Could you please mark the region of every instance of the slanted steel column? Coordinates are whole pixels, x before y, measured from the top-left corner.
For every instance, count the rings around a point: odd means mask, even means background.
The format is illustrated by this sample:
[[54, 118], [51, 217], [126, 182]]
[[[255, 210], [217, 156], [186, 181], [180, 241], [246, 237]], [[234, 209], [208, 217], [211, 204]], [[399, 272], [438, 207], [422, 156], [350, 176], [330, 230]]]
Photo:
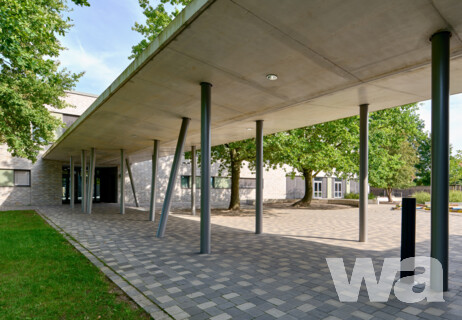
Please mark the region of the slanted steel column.
[[210, 173], [211, 151], [211, 89], [212, 85], [210, 83], [202, 82], [201, 85], [201, 198], [200, 241], [200, 253], [205, 254], [211, 253], [211, 223], [210, 218], [211, 214], [210, 201], [210, 189], [211, 177]]
[[368, 104], [361, 104], [360, 107], [360, 167], [359, 180], [360, 188], [359, 196], [360, 194], [359, 215], [359, 242], [367, 242], [367, 218], [368, 196], [368, 116]]
[[436, 259], [441, 263], [443, 270], [443, 283], [438, 278], [439, 274], [434, 271], [438, 268], [431, 268], [431, 274], [432, 278], [431, 285], [433, 289], [447, 291], [448, 289], [448, 281], [449, 229], [448, 225], [449, 215], [449, 103], [449, 84], [450, 32], [445, 31], [436, 33], [431, 37], [432, 47], [432, 129], [431, 133], [432, 139], [431, 155], [432, 155], [431, 179], [431, 257]]
[[74, 161], [73, 156], [70, 156], [70, 189], [70, 208], [72, 209], [74, 208], [75, 198], [75, 187], [74, 168]]
[[191, 151], [191, 202], [191, 213], [194, 217], [196, 214], [196, 146], [192, 146]]
[[125, 171], [124, 167], [125, 153], [123, 149], [120, 150], [121, 153], [120, 164], [120, 214], [125, 214]]
[[190, 120], [189, 118], [183, 118], [183, 119], [177, 144], [173, 162], [168, 184], [166, 192], [161, 215], [158, 229], [157, 233], [157, 237], [160, 238], [164, 237], [171, 204], [171, 201], [175, 187], [178, 170], [180, 165], [181, 159], [183, 152], [186, 135]]
[[134, 198], [136, 208], [137, 207], [139, 207], [138, 199], [137, 199], [135, 186], [134, 181], [132, 175], [131, 166], [128, 158], [126, 158], [126, 164], [129, 177]]
[[91, 148], [90, 153], [90, 160], [88, 184], [87, 205], [87, 209], [86, 213], [91, 214], [92, 210], [93, 199], [95, 180], [95, 171], [96, 159], [95, 148]]
[[150, 207], [149, 216], [149, 220], [151, 221], [155, 221], [155, 216], [156, 194], [156, 183], [158, 164], [158, 152], [159, 142], [158, 140], [154, 140], [153, 152], [152, 157], [152, 171], [151, 188]]
[[86, 214], [86, 196], [87, 192], [86, 183], [86, 174], [87, 176], [86, 167], [86, 158], [87, 158], [86, 154], [86, 150], [82, 150], [81, 153], [81, 204], [82, 212]]
[[263, 120], [257, 120], [256, 123], [256, 202], [255, 206], [256, 214], [256, 229], [255, 234], [262, 234], [263, 212]]

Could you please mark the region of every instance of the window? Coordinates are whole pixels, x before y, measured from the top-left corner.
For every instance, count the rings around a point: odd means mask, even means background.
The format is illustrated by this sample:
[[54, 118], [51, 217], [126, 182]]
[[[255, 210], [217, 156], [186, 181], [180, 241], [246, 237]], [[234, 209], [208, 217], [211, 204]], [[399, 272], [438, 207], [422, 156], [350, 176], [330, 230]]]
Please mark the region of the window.
[[[230, 178], [218, 177], [211, 177], [211, 187], [217, 189], [229, 189], [231, 186], [231, 182]], [[191, 187], [191, 176], [181, 176], [181, 188], [184, 189], [190, 189]], [[200, 189], [201, 187], [201, 178], [200, 176], [196, 176], [196, 189]]]
[[69, 128], [79, 117], [80, 116], [70, 115], [63, 115], [62, 119], [65, 125], [65, 129]]
[[322, 198], [322, 179], [320, 179], [316, 178], [313, 182], [313, 198]]
[[14, 186], [14, 170], [2, 170], [4, 169], [0, 170], [0, 186], [4, 187], [13, 186]]
[[213, 184], [213, 188], [218, 189], [230, 189], [231, 187], [231, 180], [230, 178], [220, 177], [213, 177], [212, 180]]
[[340, 180], [341, 181], [336, 180], [334, 183], [334, 198], [342, 198], [343, 194], [342, 189], [342, 181]]
[[30, 186], [30, 171], [28, 170], [15, 170], [15, 186]]
[[[240, 178], [239, 187], [241, 189], [256, 189], [256, 179], [254, 178]], [[263, 186], [261, 187], [264, 187], [264, 182], [263, 180]]]
[[[181, 188], [184, 189], [191, 189], [191, 176], [181, 176]], [[201, 180], [200, 176], [196, 176], [196, 189], [200, 189], [201, 187]], [[211, 178], [211, 182], [213, 179], [214, 178]]]
[[0, 186], [4, 187], [21, 186], [30, 186], [30, 170], [24, 170], [4, 169], [0, 169]]
[[184, 189], [190, 189], [191, 187], [191, 185], [190, 180], [191, 176], [181, 176], [181, 188]]

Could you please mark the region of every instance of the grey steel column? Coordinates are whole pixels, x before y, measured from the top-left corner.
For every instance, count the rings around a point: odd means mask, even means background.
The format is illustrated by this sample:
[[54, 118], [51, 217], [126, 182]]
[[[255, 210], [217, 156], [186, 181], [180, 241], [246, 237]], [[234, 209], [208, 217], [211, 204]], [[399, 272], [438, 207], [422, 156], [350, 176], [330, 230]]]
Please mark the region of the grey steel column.
[[139, 207], [139, 205], [136, 194], [136, 191], [133, 178], [132, 175], [131, 166], [127, 157], [126, 159], [126, 164], [129, 177], [134, 198], [136, 208], [137, 207]]
[[70, 156], [70, 197], [70, 208], [72, 209], [74, 208], [75, 198], [75, 188], [74, 169], [74, 160], [72, 156]]
[[159, 142], [158, 140], [154, 140], [153, 152], [152, 157], [152, 170], [151, 191], [150, 203], [149, 220], [151, 221], [155, 221], [155, 216], [156, 194], [156, 183], [158, 164], [158, 152]]
[[90, 158], [89, 175], [88, 184], [87, 207], [87, 211], [85, 211], [89, 214], [91, 214], [92, 210], [93, 198], [95, 182], [95, 171], [96, 159], [95, 148], [91, 148], [90, 153]]
[[175, 153], [171, 171], [167, 188], [164, 201], [157, 234], [157, 237], [160, 238], [164, 237], [171, 204], [171, 201], [175, 187], [178, 170], [180, 165], [181, 159], [183, 152], [186, 135], [190, 120], [189, 118], [183, 118], [183, 119]]
[[120, 214], [125, 214], [125, 187], [124, 189], [125, 183], [125, 171], [124, 167], [125, 153], [123, 149], [120, 150], [121, 153], [120, 166]]
[[201, 200], [200, 239], [200, 253], [205, 254], [211, 253], [211, 223], [210, 218], [211, 214], [210, 201], [210, 191], [211, 177], [210, 173], [211, 151], [211, 90], [212, 84], [203, 82], [201, 84]]
[[196, 146], [192, 146], [191, 151], [191, 213], [194, 217], [196, 214], [196, 165]]
[[256, 209], [256, 229], [255, 234], [262, 234], [263, 218], [263, 120], [257, 120], [256, 123]]
[[86, 154], [86, 150], [82, 150], [81, 153], [81, 204], [82, 212], [86, 214], [86, 195], [87, 191], [86, 184], [86, 158], [87, 158]]
[[[449, 210], [449, 84], [450, 32], [440, 32], [435, 34], [431, 37], [432, 45], [432, 134], [432, 144], [431, 153], [432, 157], [431, 184], [431, 256], [439, 261], [443, 268], [443, 284], [438, 281], [431, 281], [432, 288], [447, 291], [448, 285], [449, 226], [448, 228]], [[431, 272], [432, 280], [438, 275], [434, 272]]]
[[368, 196], [368, 116], [368, 104], [361, 104], [360, 107], [360, 165], [359, 182], [360, 186], [359, 223], [359, 242], [367, 242], [367, 218]]

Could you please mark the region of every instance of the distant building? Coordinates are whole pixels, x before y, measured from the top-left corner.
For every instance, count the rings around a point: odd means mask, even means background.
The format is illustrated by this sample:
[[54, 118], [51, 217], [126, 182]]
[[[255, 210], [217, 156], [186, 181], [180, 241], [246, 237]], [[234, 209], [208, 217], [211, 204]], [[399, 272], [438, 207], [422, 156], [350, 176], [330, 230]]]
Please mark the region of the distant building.
[[[42, 159], [43, 150], [34, 164], [29, 160], [13, 157], [8, 153], [6, 145], [0, 145], [0, 205], [7, 206], [52, 205], [59, 205], [69, 203], [70, 199], [70, 183], [69, 163]], [[291, 169], [286, 166], [286, 170], [279, 168], [275, 170], [265, 171], [263, 175], [264, 183], [263, 196], [265, 201], [273, 200], [296, 199], [303, 197], [305, 189], [303, 178], [298, 176], [293, 179], [286, 175]], [[95, 188], [93, 197], [95, 202], [103, 202], [114, 203], [118, 202], [118, 187], [119, 166], [96, 166], [95, 179]], [[360, 190], [356, 181], [348, 181], [339, 179], [335, 177], [327, 177], [322, 173], [313, 180], [313, 195], [314, 199], [337, 198], [343, 198], [344, 194], [351, 192], [356, 193]], [[69, 91], [65, 100], [75, 107], [62, 109], [49, 108], [51, 112], [65, 123], [67, 127], [57, 132], [58, 136], [76, 121], [95, 100], [97, 96], [89, 94]], [[151, 180], [151, 161], [144, 161], [131, 164], [137, 197], [139, 202], [143, 207], [149, 205]], [[190, 161], [183, 159], [176, 182], [176, 187], [172, 203], [173, 207], [189, 207], [191, 196], [191, 170]], [[218, 165], [214, 164], [211, 170], [211, 201], [214, 206], [225, 207], [229, 204], [231, 181], [226, 175], [220, 176], [218, 170]], [[255, 199], [255, 191], [256, 185], [255, 176], [245, 164], [241, 171], [240, 184], [240, 195], [242, 203], [251, 202]], [[158, 189], [157, 203], [162, 204], [171, 167], [173, 156], [159, 158]], [[80, 186], [82, 180], [80, 167], [76, 166], [74, 171], [75, 179], [76, 204], [81, 202]], [[134, 204], [134, 199], [128, 175], [125, 182], [126, 198], [126, 204]], [[197, 192], [200, 196], [200, 166], [197, 170]]]

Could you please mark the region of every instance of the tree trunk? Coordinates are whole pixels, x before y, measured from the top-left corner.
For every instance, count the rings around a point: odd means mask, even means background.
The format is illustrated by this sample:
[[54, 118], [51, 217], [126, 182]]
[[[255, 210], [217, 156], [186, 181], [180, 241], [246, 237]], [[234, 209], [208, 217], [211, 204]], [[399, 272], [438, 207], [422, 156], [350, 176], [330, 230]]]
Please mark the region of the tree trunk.
[[389, 203], [393, 202], [392, 193], [392, 189], [391, 187], [387, 187], [386, 190], [387, 195], [388, 199], [388, 202], [391, 202]]
[[306, 207], [310, 206], [312, 200], [313, 194], [313, 174], [312, 170], [309, 170], [305, 169], [304, 171], [303, 169], [303, 174], [305, 182], [305, 193], [304, 197], [300, 200], [293, 204], [294, 207]]
[[235, 160], [236, 156], [236, 152], [234, 149], [230, 151], [231, 161], [231, 193], [230, 202], [228, 210], [233, 210], [237, 211], [240, 210], [240, 202], [239, 187], [240, 173], [241, 165], [241, 161], [237, 161]]

